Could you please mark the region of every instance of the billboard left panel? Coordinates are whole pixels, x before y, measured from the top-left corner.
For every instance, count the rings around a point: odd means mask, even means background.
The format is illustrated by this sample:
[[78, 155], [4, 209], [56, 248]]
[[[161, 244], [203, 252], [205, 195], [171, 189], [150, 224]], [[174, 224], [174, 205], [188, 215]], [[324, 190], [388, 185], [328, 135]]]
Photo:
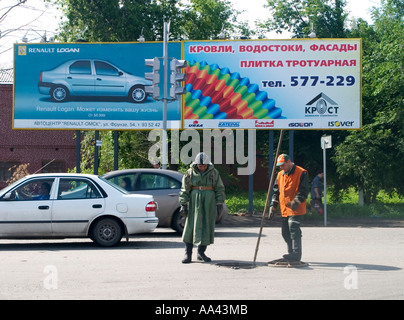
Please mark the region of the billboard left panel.
[[[163, 56], [163, 43], [155, 42], [151, 43], [86, 43], [42, 44], [14, 44], [14, 92], [13, 129], [68, 129], [91, 130], [148, 130], [163, 127], [163, 103], [155, 100], [144, 92], [144, 87], [152, 84], [144, 78], [145, 72], [150, 72], [150, 68], [145, 66], [145, 59]], [[181, 128], [181, 104], [179, 100], [168, 104], [167, 113], [167, 129]], [[168, 54], [181, 60], [181, 42], [169, 43]]]

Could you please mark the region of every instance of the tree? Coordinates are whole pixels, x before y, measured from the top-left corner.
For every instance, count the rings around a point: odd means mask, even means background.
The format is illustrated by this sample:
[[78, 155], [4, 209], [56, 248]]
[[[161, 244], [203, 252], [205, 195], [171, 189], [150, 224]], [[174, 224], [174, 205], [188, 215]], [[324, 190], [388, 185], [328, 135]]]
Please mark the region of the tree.
[[[365, 191], [365, 204], [374, 201], [378, 192], [382, 189], [403, 194], [404, 186], [404, 174], [392, 164], [403, 156], [404, 143], [403, 128], [403, 96], [404, 74], [403, 70], [404, 54], [404, 34], [403, 30], [404, 4], [402, 0], [383, 0], [381, 9], [373, 11], [374, 26], [368, 25], [364, 20], [360, 19], [352, 24], [350, 29], [346, 28], [347, 16], [344, 11], [345, 1], [309, 0], [302, 1], [292, 0], [283, 1], [277, 0], [268, 0], [268, 6], [272, 16], [262, 27], [278, 31], [287, 30], [293, 32], [295, 37], [307, 37], [313, 28], [319, 38], [339, 37], [359, 37], [363, 39], [363, 130], [350, 132], [332, 131], [334, 148], [329, 153], [332, 170], [328, 176], [333, 180], [336, 192], [350, 185]], [[315, 154], [321, 132], [300, 132], [295, 136], [296, 158], [304, 159], [306, 154]], [[314, 167], [315, 163], [309, 164]]]
[[219, 39], [219, 35], [222, 34], [227, 37], [239, 35], [247, 37], [251, 35], [252, 33], [243, 21], [239, 22], [237, 17], [240, 12], [233, 9], [230, 1], [204, 0], [192, 0], [188, 6], [187, 4], [184, 13], [183, 31], [186, 34], [186, 38], [192, 40], [200, 40]]
[[[268, 8], [270, 13], [268, 20], [258, 26], [268, 31], [276, 31], [280, 33], [285, 30], [293, 33], [293, 37], [298, 38], [307, 38], [310, 33], [314, 30], [318, 38], [345, 38], [351, 35], [346, 27], [347, 21], [347, 14], [344, 10], [346, 3], [340, 0], [288, 0], [284, 1], [280, 0], [267, 0], [266, 8]], [[295, 162], [302, 164], [308, 171], [313, 179], [317, 171], [322, 169], [322, 153], [319, 146], [321, 137], [327, 132], [315, 130], [317, 131], [299, 131], [294, 136], [294, 156]], [[334, 163], [330, 161], [336, 150], [332, 149], [327, 152], [327, 162], [330, 168], [327, 171], [327, 175], [330, 181], [337, 177]], [[327, 134], [332, 134], [333, 138], [333, 145], [337, 145], [343, 141], [348, 134], [346, 131], [328, 131]]]
[[337, 147], [334, 159], [337, 165], [339, 176], [358, 188], [364, 190], [365, 201], [366, 205], [375, 201], [377, 193], [382, 189], [390, 193], [397, 192], [402, 195], [404, 194], [404, 171], [398, 168], [397, 160], [403, 158], [404, 154], [404, 55], [404, 5], [402, 1], [394, 0], [382, 1], [382, 9], [374, 11], [375, 24], [373, 33], [363, 26], [358, 32], [365, 31], [364, 36], [371, 36], [374, 41], [365, 41], [372, 49], [366, 51], [363, 66], [363, 88], [365, 119], [363, 130], [351, 133], [342, 144]]
[[147, 41], [158, 41], [163, 39], [163, 27], [164, 21], [170, 20], [170, 40], [196, 39], [216, 39], [223, 30], [228, 34], [236, 34], [249, 35], [250, 31], [243, 22], [239, 23], [236, 16], [240, 13], [232, 9], [230, 1], [223, 0], [192, 0], [188, 2], [172, 0], [145, 0], [141, 1], [129, 0], [49, 0], [57, 4], [63, 10], [68, 20], [62, 24], [60, 33], [57, 38], [63, 41], [75, 41], [80, 38], [89, 41], [116, 41], [120, 42], [135, 41], [142, 33]]
[[259, 27], [266, 28], [270, 31], [275, 31], [281, 33], [284, 29], [293, 33], [295, 38], [302, 38], [306, 37], [314, 30], [318, 38], [346, 38], [345, 24], [347, 15], [344, 11], [345, 1], [341, 0], [281, 0], [267, 0], [267, 7], [270, 11], [270, 18]]
[[60, 40], [65, 41], [74, 41], [81, 39], [92, 42], [102, 41], [107, 42], [116, 42], [135, 41], [142, 32], [147, 40], [156, 40], [160, 37], [162, 39], [163, 16], [176, 18], [178, 13], [178, 9], [174, 0], [163, 1], [105, 0], [53, 0], [63, 11], [67, 19], [61, 26], [61, 33], [56, 37]]
[[[146, 167], [150, 166], [148, 159], [148, 151], [151, 145], [147, 138], [149, 131], [138, 131], [134, 132], [130, 131], [120, 131], [118, 137], [119, 150], [118, 165], [119, 168], [127, 168]], [[98, 173], [103, 174], [113, 170], [114, 166], [114, 138], [113, 131], [100, 131], [98, 139], [102, 141], [102, 145], [99, 149], [99, 162]], [[94, 143], [95, 135], [94, 131], [87, 131], [82, 135], [81, 144], [81, 163], [80, 172], [93, 173], [94, 169]]]

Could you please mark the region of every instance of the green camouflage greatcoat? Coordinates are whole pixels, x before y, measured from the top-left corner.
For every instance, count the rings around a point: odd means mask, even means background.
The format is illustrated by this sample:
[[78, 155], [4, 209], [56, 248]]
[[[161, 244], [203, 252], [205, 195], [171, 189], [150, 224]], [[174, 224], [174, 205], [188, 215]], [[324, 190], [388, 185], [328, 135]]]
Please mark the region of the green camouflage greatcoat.
[[[183, 233], [182, 240], [187, 243], [191, 243], [199, 245], [208, 245], [214, 243], [214, 232], [216, 217], [216, 204], [224, 204], [225, 199], [224, 186], [217, 169], [215, 169], [213, 164], [209, 164], [205, 172], [200, 172], [197, 168], [197, 166], [194, 162], [187, 171], [183, 178], [179, 199], [181, 205], [188, 205], [188, 213]], [[211, 186], [214, 190], [205, 190], [191, 189], [195, 186]]]

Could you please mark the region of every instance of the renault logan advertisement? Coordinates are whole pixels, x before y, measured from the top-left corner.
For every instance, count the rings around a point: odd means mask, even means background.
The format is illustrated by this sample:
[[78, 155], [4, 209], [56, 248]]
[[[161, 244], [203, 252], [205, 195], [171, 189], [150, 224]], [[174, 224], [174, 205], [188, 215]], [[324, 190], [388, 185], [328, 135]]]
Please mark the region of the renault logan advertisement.
[[[145, 60], [163, 56], [163, 43], [155, 42], [151, 43], [96, 43], [42, 44], [16, 44], [14, 48], [15, 65], [14, 96], [14, 112], [13, 129], [52, 129], [115, 130], [154, 129], [163, 127], [163, 102], [154, 100], [145, 90], [145, 86], [153, 84], [144, 78], [145, 72], [151, 72], [150, 67], [145, 67]], [[167, 128], [181, 128], [181, 99], [168, 103], [167, 114]], [[168, 55], [181, 60], [181, 43], [171, 42], [168, 47]]]

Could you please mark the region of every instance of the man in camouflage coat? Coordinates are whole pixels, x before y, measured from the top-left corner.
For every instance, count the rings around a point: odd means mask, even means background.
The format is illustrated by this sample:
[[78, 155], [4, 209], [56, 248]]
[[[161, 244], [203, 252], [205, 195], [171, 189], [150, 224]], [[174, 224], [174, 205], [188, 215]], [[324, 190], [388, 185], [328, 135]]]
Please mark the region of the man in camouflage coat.
[[185, 244], [185, 256], [182, 263], [190, 263], [192, 254], [193, 244], [198, 245], [198, 252], [197, 259], [207, 262], [212, 260], [204, 254], [207, 246], [214, 243], [214, 234], [216, 215], [221, 213], [225, 199], [224, 185], [217, 170], [210, 161], [208, 155], [204, 153], [199, 153], [196, 157], [194, 162], [190, 166], [183, 178], [179, 199], [181, 206], [180, 211], [182, 215], [186, 216], [186, 220], [182, 238]]

